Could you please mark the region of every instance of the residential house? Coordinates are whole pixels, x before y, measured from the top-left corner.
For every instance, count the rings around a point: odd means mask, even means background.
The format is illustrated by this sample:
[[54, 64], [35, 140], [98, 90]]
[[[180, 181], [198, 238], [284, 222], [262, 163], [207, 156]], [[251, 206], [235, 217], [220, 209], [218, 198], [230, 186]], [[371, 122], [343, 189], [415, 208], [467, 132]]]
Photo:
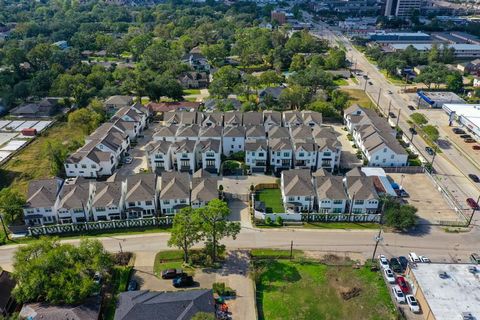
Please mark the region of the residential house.
[[322, 168], [327, 170], [331, 172], [336, 168], [340, 167], [340, 160], [341, 156], [342, 146], [338, 138], [338, 134], [330, 127], [316, 127], [313, 131], [315, 142], [317, 146], [317, 168]]
[[292, 167], [293, 151], [293, 147], [292, 143], [290, 139], [280, 138], [268, 138], [268, 144], [270, 155], [270, 167], [273, 172], [278, 172], [285, 169], [289, 169]]
[[66, 160], [64, 166], [67, 177], [78, 177], [76, 176], [96, 178], [102, 176], [108, 176], [114, 173], [118, 161], [114, 153], [107, 151], [103, 151], [97, 148], [97, 141], [91, 141], [69, 156]]
[[55, 206], [59, 221], [57, 222], [62, 224], [75, 223], [83, 223], [91, 220], [90, 214], [93, 197], [93, 183], [90, 182], [81, 177], [75, 177], [77, 178], [67, 179], [57, 197]]
[[112, 122], [114, 127], [127, 134], [130, 140], [131, 141], [135, 141], [140, 133], [141, 131], [141, 123], [136, 121], [128, 121], [120, 118], [116, 118], [115, 116], [111, 119], [111, 123]]
[[124, 121], [138, 123], [138, 132], [142, 131], [146, 128], [147, 124], [147, 119], [148, 115], [145, 113], [138, 110], [138, 109], [131, 106], [132, 107], [125, 107], [118, 110], [115, 114], [113, 118], [114, 119], [116, 118], [121, 119]]
[[243, 115], [243, 113], [238, 111], [228, 111], [224, 113], [224, 126], [240, 126], [244, 123], [242, 121]]
[[165, 141], [159, 140], [161, 141], [154, 141], [148, 144], [145, 148], [149, 165], [153, 172], [158, 173], [164, 171], [168, 171], [172, 170], [173, 166], [172, 161], [172, 153], [171, 148], [173, 143], [169, 141]]
[[204, 109], [208, 111], [215, 111], [236, 110], [240, 110], [242, 103], [237, 99], [231, 98], [227, 98], [225, 99], [209, 99], [204, 101]]
[[12, 292], [16, 285], [16, 282], [11, 273], [4, 270], [0, 270], [0, 316], [7, 318], [15, 311], [17, 304], [13, 296]]
[[294, 150], [293, 157], [294, 158], [293, 165], [294, 167], [299, 169], [302, 168], [306, 168], [314, 171], [317, 167], [317, 148], [315, 142], [311, 139], [294, 139], [293, 142], [293, 152]]
[[304, 121], [302, 115], [300, 111], [284, 111], [282, 115], [283, 117], [283, 123], [285, 127], [293, 127], [303, 125]]
[[124, 206], [124, 191], [122, 187], [122, 182], [117, 181], [105, 182], [97, 182], [94, 185], [94, 195], [92, 203], [92, 212], [94, 221], [103, 221], [118, 220], [124, 218], [122, 214]]
[[285, 127], [275, 126], [271, 126], [269, 130], [267, 132], [268, 139], [291, 139], [289, 129]]
[[264, 89], [260, 90], [259, 95], [258, 102], [262, 104], [269, 105], [270, 105], [274, 104], [278, 102], [281, 94], [285, 88], [286, 87], [280, 86], [276, 87], [268, 87]]
[[196, 150], [195, 156], [197, 164], [197, 168], [201, 168], [211, 173], [218, 173], [220, 169], [221, 161], [221, 153], [222, 155], [221, 146], [221, 141], [216, 139], [210, 139], [206, 140], [199, 140], [197, 143], [195, 148]]
[[372, 176], [367, 176], [357, 168], [354, 168], [345, 175], [344, 183], [349, 201], [349, 212], [356, 214], [377, 213], [379, 204], [379, 198], [374, 185]]
[[190, 72], [185, 72], [181, 74], [178, 78], [178, 82], [181, 84], [184, 89], [195, 89], [206, 88], [208, 85], [209, 81], [209, 77], [207, 73], [203, 72], [189, 71]]
[[213, 139], [221, 141], [223, 132], [223, 127], [219, 126], [208, 126], [204, 127], [200, 127], [199, 136], [199, 140], [204, 140]]
[[202, 289], [189, 290], [171, 292], [165, 291], [158, 292], [141, 290], [142, 291], [130, 291], [119, 293], [117, 308], [115, 312], [114, 320], [149, 320], [153, 319], [160, 320], [191, 320], [198, 312], [210, 314], [214, 317], [215, 310], [215, 303], [212, 290]]
[[229, 156], [235, 153], [244, 151], [245, 143], [245, 128], [242, 126], [228, 126], [223, 128], [223, 138], [222, 142], [223, 146], [223, 153], [225, 156]]
[[276, 127], [281, 127], [282, 125], [282, 113], [278, 111], [270, 110], [264, 110], [263, 112], [265, 129], [268, 133], [272, 127], [278, 126]]
[[152, 137], [154, 141], [162, 141], [175, 142], [177, 139], [177, 132], [179, 128], [177, 125], [168, 125], [170, 126], [165, 126], [159, 127], [153, 135]]
[[312, 140], [313, 142], [313, 136], [312, 129], [309, 125], [298, 125], [290, 126], [289, 128], [290, 136], [293, 140], [297, 139]]
[[54, 115], [55, 113], [59, 111], [59, 102], [60, 98], [55, 98], [47, 97], [38, 102], [23, 104], [17, 107], [10, 110], [10, 113], [12, 116], [26, 118], [37, 118], [50, 117]]
[[188, 65], [194, 70], [198, 72], [204, 72], [209, 73], [211, 68], [209, 63], [207, 59], [203, 56], [197, 48], [193, 48], [189, 53], [185, 54], [182, 58], [182, 62]]
[[108, 115], [112, 116], [114, 114], [120, 109], [126, 107], [130, 107], [133, 103], [133, 97], [129, 96], [116, 95], [108, 98], [104, 103], [105, 109]]
[[158, 208], [158, 201], [157, 178], [155, 173], [139, 173], [141, 174], [131, 175], [126, 178], [124, 185], [126, 217], [129, 219], [146, 218], [155, 216]]
[[314, 208], [315, 194], [314, 188], [313, 188], [311, 171], [307, 169], [292, 169], [282, 171], [281, 178], [281, 188], [282, 198], [287, 211], [300, 212], [312, 212]]
[[91, 134], [85, 138], [85, 143], [87, 144], [93, 141], [97, 149], [108, 152], [112, 153], [117, 161], [121, 159], [126, 151], [130, 148], [130, 137], [127, 133], [116, 127], [111, 123], [104, 123], [99, 127]]
[[194, 112], [182, 111], [170, 111], [165, 113], [164, 114], [164, 119], [165, 125], [189, 125], [196, 124], [197, 122], [197, 112], [193, 111]]
[[263, 119], [263, 113], [261, 112], [254, 111], [251, 111], [243, 113], [243, 125], [246, 126], [257, 126], [262, 125], [262, 127], [264, 122]]
[[480, 75], [480, 59], [475, 59], [469, 62], [461, 63], [457, 65], [457, 69], [466, 74]]
[[221, 112], [204, 112], [199, 115], [199, 123], [203, 126], [208, 126], [206, 127], [215, 126], [223, 126], [223, 113]]
[[249, 168], [253, 172], [266, 172], [268, 156], [268, 148], [266, 139], [248, 139], [245, 143], [245, 163]]
[[197, 111], [201, 104], [200, 102], [184, 101], [175, 101], [171, 102], [148, 102], [147, 107], [151, 110], [153, 114], [162, 114], [169, 111]]
[[218, 178], [214, 177], [192, 177], [191, 204], [192, 208], [198, 208], [203, 207], [209, 203], [212, 199], [218, 199], [219, 195], [218, 186]]
[[311, 127], [318, 127], [322, 125], [322, 114], [318, 112], [309, 110], [305, 110], [301, 111], [301, 116], [303, 120], [303, 124], [307, 125]]
[[174, 143], [171, 148], [172, 152], [173, 168], [179, 171], [191, 173], [195, 171], [196, 167], [195, 154], [195, 149], [196, 141], [190, 140], [183, 140]]
[[51, 178], [53, 179], [32, 180], [29, 182], [26, 203], [23, 209], [25, 224], [28, 226], [42, 225], [49, 224], [53, 224], [58, 222], [55, 205], [57, 196], [59, 193], [63, 184], [63, 180], [59, 178]]
[[190, 175], [186, 172], [178, 172], [175, 171], [171, 172], [162, 172], [161, 177], [160, 207], [162, 214], [169, 215], [175, 214], [182, 208], [190, 205]]
[[88, 320], [97, 320], [100, 318], [101, 302], [102, 298], [101, 294], [96, 296], [88, 297], [82, 303], [70, 305], [63, 304], [55, 305], [44, 302], [36, 302], [24, 304], [19, 315], [20, 319], [37, 320]]
[[266, 139], [266, 134], [265, 127], [262, 125], [258, 125], [254, 126], [246, 127], [246, 131], [245, 136], [246, 134], [246, 140], [253, 140]]
[[185, 125], [179, 126], [178, 131], [177, 129], [176, 137], [177, 141], [187, 140], [191, 140], [194, 141], [199, 140], [200, 126], [196, 124], [191, 124], [193, 125]]
[[345, 212], [348, 199], [343, 184], [343, 177], [339, 176], [333, 176], [328, 174], [326, 175], [316, 175], [314, 179], [315, 183], [316, 192], [317, 208], [319, 213], [336, 213], [340, 214]]

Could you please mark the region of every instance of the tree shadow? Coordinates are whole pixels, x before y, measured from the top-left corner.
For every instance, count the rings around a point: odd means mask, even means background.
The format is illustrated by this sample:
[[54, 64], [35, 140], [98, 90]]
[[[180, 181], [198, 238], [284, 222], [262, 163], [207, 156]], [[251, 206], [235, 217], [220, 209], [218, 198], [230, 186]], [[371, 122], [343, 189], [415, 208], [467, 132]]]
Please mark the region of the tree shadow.
[[432, 223], [427, 220], [423, 218], [419, 218], [416, 226], [408, 230], [400, 231], [399, 232], [399, 233], [411, 236], [418, 237], [422, 237], [431, 233]]
[[438, 145], [441, 149], [446, 150], [451, 149], [452, 147], [451, 143], [448, 141], [444, 139], [438, 139], [437, 142]]

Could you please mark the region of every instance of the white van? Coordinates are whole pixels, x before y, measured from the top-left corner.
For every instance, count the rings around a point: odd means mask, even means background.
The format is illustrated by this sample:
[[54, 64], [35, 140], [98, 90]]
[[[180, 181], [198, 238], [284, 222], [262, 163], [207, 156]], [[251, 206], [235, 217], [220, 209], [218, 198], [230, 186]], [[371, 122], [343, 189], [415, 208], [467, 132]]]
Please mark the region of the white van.
[[418, 256], [417, 257], [416, 253], [412, 252], [411, 251], [408, 255], [410, 261], [414, 263], [416, 263], [420, 262], [420, 260]]

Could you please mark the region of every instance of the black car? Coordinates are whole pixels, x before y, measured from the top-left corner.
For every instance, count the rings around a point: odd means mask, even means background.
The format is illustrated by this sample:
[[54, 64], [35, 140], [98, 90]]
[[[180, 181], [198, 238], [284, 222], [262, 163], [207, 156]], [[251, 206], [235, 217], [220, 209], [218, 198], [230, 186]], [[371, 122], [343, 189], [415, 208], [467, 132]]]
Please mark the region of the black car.
[[460, 138], [464, 139], [468, 139], [472, 138], [471, 135], [467, 134], [464, 134], [460, 135]]
[[404, 256], [400, 256], [399, 255], [398, 260], [401, 265], [404, 271], [407, 267], [409, 262], [407, 258]]
[[193, 277], [191, 276], [183, 275], [185, 276], [178, 277], [172, 280], [172, 282], [173, 286], [177, 288], [182, 287], [186, 287], [191, 286], [194, 284]]
[[452, 131], [456, 134], [465, 134], [465, 131], [463, 129], [457, 128], [453, 128]]
[[417, 131], [412, 127], [410, 127], [409, 130], [410, 133], [414, 135], [418, 134], [417, 133]]
[[127, 291], [133, 291], [137, 290], [138, 286], [138, 285], [137, 281], [132, 279], [133, 280], [130, 280], [128, 284]]
[[185, 275], [182, 270], [178, 269], [167, 269], [162, 271], [162, 279], [173, 279]]
[[415, 109], [415, 107], [411, 105], [408, 105], [408, 109], [412, 111], [416, 110]]
[[432, 156], [434, 155], [434, 151], [433, 148], [427, 146], [426, 148], [425, 146], [425, 150], [428, 154]]
[[370, 80], [368, 83], [369, 85], [373, 85], [373, 84]]
[[396, 116], [393, 112], [389, 112], [389, 117], [392, 118], [396, 118]]
[[473, 174], [468, 174], [468, 177], [473, 181], [477, 183], [479, 183], [480, 181], [480, 179], [477, 175]]
[[391, 258], [389, 262], [392, 270], [397, 273], [402, 273], [403, 271], [403, 269], [398, 259], [396, 258]]

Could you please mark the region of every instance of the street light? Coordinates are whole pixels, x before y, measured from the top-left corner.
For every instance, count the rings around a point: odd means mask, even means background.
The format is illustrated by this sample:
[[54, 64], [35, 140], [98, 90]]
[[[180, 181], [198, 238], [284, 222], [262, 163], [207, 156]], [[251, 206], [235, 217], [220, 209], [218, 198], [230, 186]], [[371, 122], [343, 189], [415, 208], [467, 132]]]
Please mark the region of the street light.
[[473, 219], [475, 213], [478, 207], [478, 204], [480, 200], [480, 194], [479, 196], [476, 203], [476, 207], [474, 208], [473, 209], [471, 216], [468, 222], [467, 227], [469, 227]]

